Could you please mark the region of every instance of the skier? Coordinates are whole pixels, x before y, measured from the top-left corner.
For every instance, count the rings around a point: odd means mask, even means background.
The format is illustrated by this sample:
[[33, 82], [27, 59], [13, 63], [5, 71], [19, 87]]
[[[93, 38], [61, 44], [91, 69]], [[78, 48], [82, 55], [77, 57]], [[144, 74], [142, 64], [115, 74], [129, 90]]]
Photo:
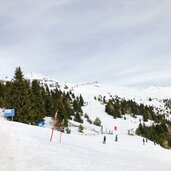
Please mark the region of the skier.
[[143, 137], [143, 145], [145, 145], [145, 139]]
[[115, 140], [117, 143], [118, 139], [118, 134], [116, 134], [115, 136]]
[[106, 142], [106, 136], [104, 136], [103, 140], [103, 144], [107, 143]]

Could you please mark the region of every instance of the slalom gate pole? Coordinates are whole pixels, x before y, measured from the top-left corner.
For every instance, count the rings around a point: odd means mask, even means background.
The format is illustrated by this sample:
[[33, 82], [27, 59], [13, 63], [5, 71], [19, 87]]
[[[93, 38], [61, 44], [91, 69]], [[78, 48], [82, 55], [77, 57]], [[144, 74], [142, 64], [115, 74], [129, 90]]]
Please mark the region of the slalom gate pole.
[[54, 128], [52, 128], [52, 134], [51, 132], [50, 143], [52, 140], [54, 130]]
[[64, 118], [61, 124], [60, 131], [60, 144], [61, 142], [62, 137], [62, 133], [64, 126]]
[[55, 117], [54, 124], [52, 130], [51, 136], [50, 139], [50, 143], [52, 140], [55, 127], [57, 121], [58, 111], [55, 113]]

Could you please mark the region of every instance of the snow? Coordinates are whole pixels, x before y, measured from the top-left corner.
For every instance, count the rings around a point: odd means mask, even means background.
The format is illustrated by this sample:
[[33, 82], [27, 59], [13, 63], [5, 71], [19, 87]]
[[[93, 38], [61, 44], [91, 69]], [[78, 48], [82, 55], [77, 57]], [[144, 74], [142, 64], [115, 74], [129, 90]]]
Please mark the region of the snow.
[[44, 76], [43, 74], [37, 73], [29, 73], [25, 75], [25, 78], [30, 80], [31, 81], [35, 79], [39, 80], [43, 82], [44, 85], [45, 81], [47, 83], [56, 85], [57, 82], [60, 86], [60, 88], [64, 90], [65, 85], [67, 85], [68, 89], [75, 91], [73, 92], [83, 93], [87, 93], [87, 91], [89, 95], [100, 95], [105, 96], [114, 95], [118, 95], [119, 97], [123, 97], [127, 99], [132, 99], [134, 98], [141, 99], [139, 98], [143, 99], [151, 97], [152, 98], [162, 99], [166, 99], [171, 98], [171, 87], [167, 86], [160, 86], [140, 87], [133, 87], [115, 86], [109, 85], [96, 82], [90, 83], [83, 83], [75, 84], [57, 80], [49, 77], [50, 76]]
[[[114, 135], [107, 135], [107, 140], [106, 144], [102, 144], [103, 135], [97, 135], [91, 136], [72, 134], [63, 134], [61, 144], [59, 141], [60, 133], [55, 130], [53, 140], [51, 143], [49, 140], [51, 132], [51, 129], [27, 125], [20, 123], [0, 120], [0, 133], [1, 137], [0, 144], [0, 170], [3, 171], [9, 170], [14, 171], [49, 171], [47, 170], [56, 171], [54, 170], [63, 171], [92, 171], [96, 170], [101, 171], [109, 171], [113, 170], [122, 171], [142, 171], [146, 170], [151, 171], [153, 170], [158, 171], [169, 171], [171, 167], [170, 159], [171, 157], [171, 150], [166, 150], [157, 145], [156, 146], [150, 141], [144, 145], [142, 143], [142, 138], [137, 136], [130, 136], [118, 129], [119, 139], [118, 143], [114, 141]], [[120, 128], [120, 124], [123, 126], [118, 120], [118, 128]]]
[[[40, 74], [32, 74], [25, 76], [31, 80], [37, 79], [41, 81], [43, 85], [52, 85], [51, 88], [55, 88], [58, 84], [63, 91], [73, 90], [71, 91], [78, 96], [81, 94], [85, 102], [85, 106], [82, 107], [84, 116], [86, 113], [93, 122], [96, 117], [100, 118], [103, 126], [103, 132], [107, 133], [112, 130], [113, 134], [105, 134], [107, 138], [106, 144], [102, 143], [104, 135], [100, 133], [102, 128], [88, 123], [86, 118], [82, 117], [84, 121], [82, 125], [84, 128], [83, 133], [78, 132], [79, 123], [72, 120], [69, 121], [69, 127], [71, 130], [71, 134], [62, 133], [62, 143], [59, 142], [60, 134], [56, 129], [54, 132], [53, 142], [50, 142], [51, 129], [53, 125], [53, 121], [52, 118], [46, 117], [44, 127], [33, 126], [15, 122], [8, 121], [3, 118], [2, 110], [0, 108], [0, 171], [4, 171], [8, 170], [13, 171], [81, 171], [92, 171], [96, 170], [101, 171], [110, 171], [114, 170], [119, 171], [162, 171], [170, 171], [171, 167], [171, 151], [164, 149], [150, 141], [143, 146], [142, 138], [136, 135], [132, 136], [128, 136], [128, 130], [132, 130], [135, 131], [141, 121], [142, 123], [142, 116], [138, 116], [134, 118], [129, 115], [125, 115], [126, 120], [122, 118], [118, 119], [115, 119], [105, 113], [105, 105], [94, 99], [95, 95], [98, 99], [98, 95], [106, 96], [106, 99], [117, 96], [127, 99], [134, 99], [137, 103], [141, 103], [158, 107], [163, 110], [166, 110], [162, 99], [171, 98], [171, 87], [160, 87], [154, 86], [146, 88], [119, 87], [97, 83], [91, 83], [71, 84], [51, 79]], [[115, 143], [115, 136], [117, 132], [119, 141]], [[145, 125], [151, 125], [154, 121], [148, 121]], [[118, 128], [114, 133], [114, 126]], [[153, 101], [148, 101], [150, 96]], [[67, 85], [67, 89], [63, 88]]]

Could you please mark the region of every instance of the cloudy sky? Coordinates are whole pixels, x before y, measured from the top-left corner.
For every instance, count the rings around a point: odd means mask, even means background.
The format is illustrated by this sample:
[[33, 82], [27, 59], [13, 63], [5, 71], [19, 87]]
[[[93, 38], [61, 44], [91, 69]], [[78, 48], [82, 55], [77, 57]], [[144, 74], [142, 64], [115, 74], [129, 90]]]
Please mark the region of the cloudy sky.
[[20, 66], [25, 74], [31, 72], [44, 74], [62, 81], [75, 82], [88, 82], [96, 81], [108, 83], [116, 85], [141, 86], [154, 85], [166, 85], [171, 86], [171, 0], [47, 0], [31, 0], [27, 1], [19, 0], [0, 0], [0, 79], [13, 76], [16, 67]]

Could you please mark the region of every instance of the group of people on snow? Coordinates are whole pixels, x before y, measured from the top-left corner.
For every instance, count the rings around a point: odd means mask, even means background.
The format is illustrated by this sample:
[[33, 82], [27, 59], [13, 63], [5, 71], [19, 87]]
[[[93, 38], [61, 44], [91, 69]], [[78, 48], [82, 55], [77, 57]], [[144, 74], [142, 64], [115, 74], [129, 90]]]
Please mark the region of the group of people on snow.
[[[147, 138], [143, 138], [143, 145], [145, 145], [145, 143], [148, 143], [148, 139]], [[154, 140], [154, 145], [156, 145], [156, 142]]]
[[[148, 143], [148, 139], [147, 138], [143, 138], [143, 145], [145, 145], [145, 143]], [[106, 134], [103, 138], [103, 144], [107, 143], [106, 142]], [[115, 141], [118, 142], [118, 134], [116, 134], [115, 137]], [[154, 140], [154, 145], [156, 145], [156, 142]]]
[[[106, 136], [104, 136], [103, 139], [103, 144], [107, 143], [106, 142]], [[118, 134], [116, 134], [115, 137], [115, 141], [118, 142]]]

